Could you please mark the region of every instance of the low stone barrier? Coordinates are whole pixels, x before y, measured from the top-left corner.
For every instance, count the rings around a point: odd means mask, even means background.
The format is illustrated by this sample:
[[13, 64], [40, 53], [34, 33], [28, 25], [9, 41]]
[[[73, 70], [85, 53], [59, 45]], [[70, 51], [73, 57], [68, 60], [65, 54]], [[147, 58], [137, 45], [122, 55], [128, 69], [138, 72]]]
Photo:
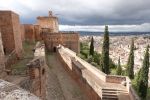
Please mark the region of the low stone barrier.
[[48, 67], [47, 66], [45, 56], [45, 45], [39, 42], [38, 41], [35, 47], [34, 58], [33, 60], [32, 60], [27, 64], [30, 81], [30, 92], [31, 92], [42, 99], [43, 100], [47, 99], [46, 98], [46, 82], [47, 84], [46, 79], [47, 81], [46, 77], [46, 73], [47, 73], [46, 71]]
[[116, 83], [121, 84], [124, 82], [126, 82], [126, 77], [124, 76], [111, 75], [107, 75], [106, 78], [106, 82], [112, 83]]
[[[128, 92], [131, 99], [132, 100], [141, 100], [136, 98], [139, 98], [133, 90], [131, 86], [131, 81], [128, 77], [124, 76], [111, 75], [107, 75], [96, 68], [92, 65], [82, 59], [77, 56], [76, 57], [76, 53], [67, 48], [64, 47], [60, 45], [57, 48], [57, 56], [60, 61], [64, 67], [67, 71], [81, 87], [85, 92], [89, 98], [89, 100], [101, 100], [103, 95], [103, 89], [115, 89], [115, 86], [117, 91], [118, 91], [118, 87], [117, 83], [125, 87], [124, 88], [121, 88], [120, 92], [122, 89], [126, 89], [125, 90], [123, 90]], [[110, 86], [106, 86], [106, 84], [111, 85], [111, 84], [114, 85], [114, 84], [116, 85], [112, 87]]]

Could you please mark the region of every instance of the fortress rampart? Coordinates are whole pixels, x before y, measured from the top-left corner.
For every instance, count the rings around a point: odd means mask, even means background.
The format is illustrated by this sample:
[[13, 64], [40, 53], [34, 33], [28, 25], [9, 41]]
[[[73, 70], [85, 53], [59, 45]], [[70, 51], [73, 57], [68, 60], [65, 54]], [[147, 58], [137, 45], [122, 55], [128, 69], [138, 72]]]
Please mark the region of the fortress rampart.
[[47, 71], [46, 69], [48, 68], [46, 63], [45, 56], [45, 45], [40, 43], [41, 42], [37, 42], [36, 47], [35, 45], [34, 59], [27, 64], [29, 70], [27, 71], [29, 71], [29, 75], [30, 79], [28, 80], [32, 81], [30, 83], [30, 92], [31, 92], [42, 99], [43, 100], [47, 99], [46, 98], [46, 79], [47, 81], [46, 76]]
[[[117, 92], [116, 94], [116, 98], [120, 98], [118, 97], [123, 93], [124, 93], [128, 94], [131, 100], [140, 100], [136, 94], [133, 90], [131, 86], [130, 78], [129, 80], [128, 77], [124, 76], [108, 75], [107, 75], [96, 68], [90, 64], [80, 58], [76, 55], [76, 53], [71, 50], [60, 45], [57, 48], [57, 55], [62, 64], [67, 71], [77, 83], [78, 83], [88, 96], [89, 98], [89, 100], [100, 100], [105, 98], [109, 98], [109, 97], [109, 96], [104, 93], [107, 91], [113, 91]], [[111, 97], [110, 98], [114, 98], [115, 97]]]

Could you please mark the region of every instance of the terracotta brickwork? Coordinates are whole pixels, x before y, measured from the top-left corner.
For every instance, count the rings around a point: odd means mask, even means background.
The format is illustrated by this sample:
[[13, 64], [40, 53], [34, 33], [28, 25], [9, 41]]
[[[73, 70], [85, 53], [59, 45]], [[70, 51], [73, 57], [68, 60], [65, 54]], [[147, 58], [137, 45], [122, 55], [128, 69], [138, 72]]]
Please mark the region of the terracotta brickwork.
[[22, 25], [24, 26], [24, 36], [26, 41], [33, 42], [42, 40], [41, 35], [41, 27], [39, 25], [27, 24]]
[[22, 23], [20, 27], [21, 31], [21, 38], [23, 42], [25, 39], [25, 32], [24, 25]]
[[29, 75], [31, 83], [30, 88], [31, 86], [30, 91], [31, 92], [42, 99], [43, 100], [47, 99], [46, 98], [46, 79], [47, 81], [46, 76], [46, 71], [47, 67], [45, 57], [45, 45], [42, 44], [38, 42], [35, 48], [34, 59], [27, 64], [27, 65], [29, 69]]
[[62, 34], [62, 38], [63, 44], [66, 48], [67, 47], [77, 53], [81, 52], [80, 51], [80, 44], [79, 37], [79, 33], [71, 32], [66, 32], [64, 33], [64, 32], [60, 34]]
[[42, 34], [45, 36], [43, 36], [44, 38], [45, 44], [48, 50], [51, 51], [55, 51], [57, 45], [58, 46], [60, 44], [72, 50], [77, 53], [79, 53], [80, 48], [79, 45], [79, 33], [72, 32], [68, 32], [62, 33], [63, 32], [55, 33], [46, 33], [48, 32]]
[[106, 78], [106, 82], [115, 83], [122, 84], [120, 83], [124, 81], [125, 82], [126, 81], [126, 77], [122, 76], [121, 78], [121, 76], [111, 75], [107, 75]]
[[49, 12], [49, 16], [44, 16], [40, 17], [42, 16], [37, 17], [37, 25], [40, 25], [41, 28], [49, 28], [51, 32], [58, 32], [59, 31], [59, 27], [58, 24], [59, 26], [58, 22], [58, 18], [52, 15], [52, 12]]
[[14, 50], [15, 50], [18, 57], [20, 57], [22, 52], [22, 44], [21, 35], [20, 26], [19, 15], [18, 15], [15, 13], [11, 11], [0, 11], [0, 23], [1, 21], [0, 25], [2, 36], [4, 51], [5, 54], [9, 54]]
[[34, 25], [35, 38], [38, 42], [39, 41], [42, 40], [41, 35], [41, 29], [40, 25]]
[[34, 25], [32, 24], [24, 24], [25, 34], [25, 40], [31, 42], [35, 42], [35, 34]]
[[22, 52], [23, 48], [22, 45], [21, 32], [20, 26], [21, 24], [20, 25], [19, 15], [18, 15], [14, 13], [12, 13], [11, 17], [12, 15], [12, 22], [14, 37], [15, 45], [15, 49], [18, 57], [21, 57], [22, 56]]

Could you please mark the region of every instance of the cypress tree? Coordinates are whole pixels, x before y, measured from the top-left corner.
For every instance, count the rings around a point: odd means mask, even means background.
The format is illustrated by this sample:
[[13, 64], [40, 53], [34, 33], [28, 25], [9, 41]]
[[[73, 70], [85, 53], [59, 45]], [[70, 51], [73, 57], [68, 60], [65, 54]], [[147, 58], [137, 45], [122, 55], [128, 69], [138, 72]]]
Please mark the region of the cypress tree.
[[145, 99], [147, 95], [148, 81], [149, 66], [149, 46], [147, 46], [146, 51], [144, 57], [143, 63], [140, 73], [137, 83], [138, 87], [138, 92], [141, 98], [144, 99]]
[[122, 68], [120, 62], [120, 58], [119, 56], [118, 63], [118, 64], [116, 72], [117, 75], [121, 75], [122, 73]]
[[105, 26], [104, 38], [103, 42], [102, 53], [102, 71], [107, 74], [111, 73], [110, 72], [109, 65], [109, 35], [108, 26]]
[[93, 56], [94, 54], [94, 40], [92, 35], [90, 46], [90, 49], [89, 54]]
[[134, 40], [132, 39], [131, 47], [130, 48], [130, 52], [127, 65], [127, 73], [126, 71], [127, 75], [127, 77], [128, 75], [130, 79], [134, 79]]

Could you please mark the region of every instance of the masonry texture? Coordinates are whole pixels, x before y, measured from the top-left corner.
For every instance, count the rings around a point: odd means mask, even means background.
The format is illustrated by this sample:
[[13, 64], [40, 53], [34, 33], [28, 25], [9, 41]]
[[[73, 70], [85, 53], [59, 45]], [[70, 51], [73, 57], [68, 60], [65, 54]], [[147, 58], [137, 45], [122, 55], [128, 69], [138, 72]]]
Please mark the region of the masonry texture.
[[30, 24], [24, 24], [25, 33], [25, 37], [26, 41], [35, 42], [35, 34], [34, 25]]
[[37, 17], [37, 25], [40, 25], [41, 28], [49, 28], [51, 32], [58, 32], [59, 30], [58, 22], [58, 18], [54, 16], [53, 16], [51, 11], [49, 11], [49, 16], [41, 16]]
[[14, 49], [18, 57], [20, 57], [22, 52], [22, 44], [21, 35], [20, 26], [19, 15], [18, 15], [15, 13], [11, 11], [0, 11], [0, 27], [2, 35], [2, 39], [3, 43], [4, 51], [5, 54], [10, 54]]
[[1, 31], [0, 34], [0, 78], [4, 76], [2, 75], [4, 72], [5, 67], [4, 56], [3, 45], [2, 44]]
[[60, 32], [58, 33], [43, 33], [44, 35], [44, 39], [46, 46], [49, 51], [56, 51], [56, 47], [60, 44], [65, 46], [66, 47], [67, 47], [77, 53], [79, 53], [79, 42], [80, 44], [79, 39], [79, 33], [69, 32]]
[[29, 80], [31, 81], [30, 86], [30, 92], [31, 92], [42, 99], [43, 100], [47, 99], [46, 98], [46, 82], [47, 78], [46, 80], [47, 66], [45, 56], [45, 45], [40, 43], [39, 41], [36, 45], [34, 55], [34, 59], [27, 64], [27, 65], [29, 68], [29, 75], [30, 79]]

